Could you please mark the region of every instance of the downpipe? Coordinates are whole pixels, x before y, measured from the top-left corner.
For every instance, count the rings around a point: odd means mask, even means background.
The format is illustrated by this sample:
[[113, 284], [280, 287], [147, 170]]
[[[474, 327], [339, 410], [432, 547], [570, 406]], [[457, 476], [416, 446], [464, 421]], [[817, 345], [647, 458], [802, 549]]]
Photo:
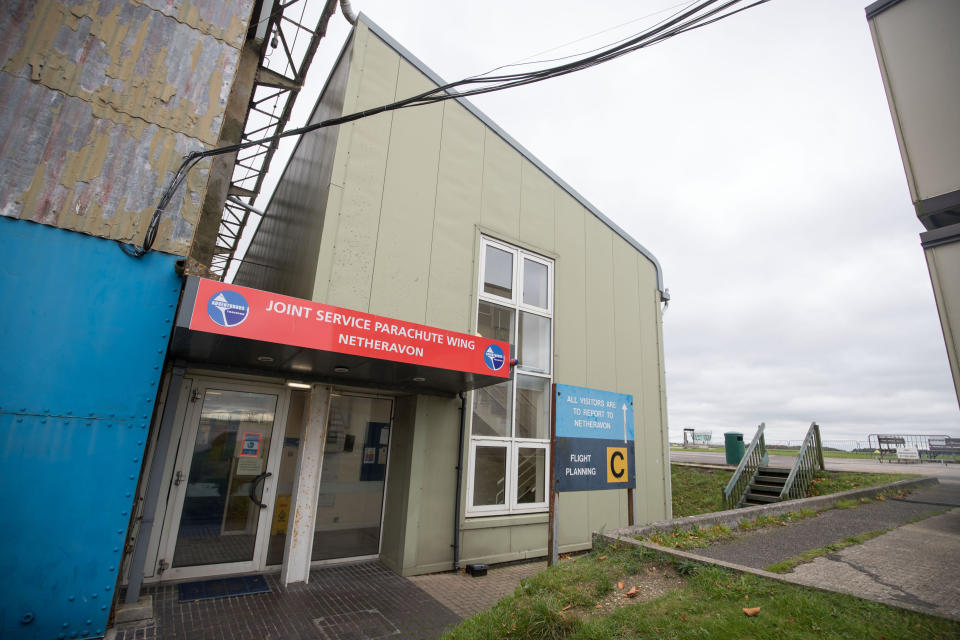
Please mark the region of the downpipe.
[[460, 406], [460, 426], [458, 452], [458, 458], [456, 484], [456, 491], [453, 534], [453, 570], [459, 572], [460, 568], [460, 545], [459, 541], [460, 525], [461, 488], [463, 459], [463, 448], [465, 436], [465, 421], [466, 408], [465, 393], [459, 392]]

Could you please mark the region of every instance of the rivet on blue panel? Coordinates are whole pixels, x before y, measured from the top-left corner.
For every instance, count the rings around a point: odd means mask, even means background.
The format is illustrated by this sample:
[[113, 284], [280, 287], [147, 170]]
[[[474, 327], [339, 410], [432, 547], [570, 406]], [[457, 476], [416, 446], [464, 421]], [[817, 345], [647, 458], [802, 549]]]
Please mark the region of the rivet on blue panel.
[[128, 423], [127, 426], [128, 429], [132, 429], [132, 424]]
[[130, 479], [132, 480], [136, 478], [135, 477], [134, 475], [130, 475], [129, 478]]
[[68, 601], [72, 601], [71, 602], [75, 600], [75, 596], [71, 595], [68, 597]]
[[62, 624], [62, 628], [67, 628], [69, 626], [69, 622], [65, 622]]
[[109, 566], [109, 571], [111, 572], [115, 571], [115, 567], [111, 566], [110, 568]]
[[121, 515], [125, 516], [127, 515], [127, 511], [123, 511], [122, 510]]
[[85, 622], [86, 625], [90, 625], [92, 624], [92, 620], [88, 619]]
[[112, 428], [113, 424], [111, 423], [107, 423], [107, 428]]
[[22, 423], [23, 421], [23, 419], [22, 418], [18, 418], [17, 421], [18, 423]]
[[143, 441], [138, 441], [137, 444], [138, 446], [142, 446], [143, 445]]
[[43, 424], [45, 424], [47, 422], [46, 419], [42, 419], [39, 421]]
[[92, 599], [96, 599], [98, 598], [98, 594], [97, 593], [94, 593], [90, 595]]
[[106, 591], [110, 591], [112, 589], [112, 585], [108, 585], [104, 587], [105, 592]]
[[130, 496], [131, 498], [131, 494], [132, 493], [129, 492], [125, 493], [125, 497], [129, 498]]
[[114, 547], [113, 550], [114, 554], [115, 553], [119, 552], [119, 547]]

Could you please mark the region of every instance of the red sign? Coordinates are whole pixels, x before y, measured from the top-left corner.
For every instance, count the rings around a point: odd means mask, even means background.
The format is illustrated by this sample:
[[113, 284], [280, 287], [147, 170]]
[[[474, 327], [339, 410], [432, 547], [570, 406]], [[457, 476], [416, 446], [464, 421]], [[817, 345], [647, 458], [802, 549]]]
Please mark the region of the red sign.
[[198, 279], [198, 290], [189, 326], [191, 330], [339, 353], [498, 377], [509, 378], [510, 370], [509, 361], [510, 345], [504, 342], [402, 321], [205, 279]]

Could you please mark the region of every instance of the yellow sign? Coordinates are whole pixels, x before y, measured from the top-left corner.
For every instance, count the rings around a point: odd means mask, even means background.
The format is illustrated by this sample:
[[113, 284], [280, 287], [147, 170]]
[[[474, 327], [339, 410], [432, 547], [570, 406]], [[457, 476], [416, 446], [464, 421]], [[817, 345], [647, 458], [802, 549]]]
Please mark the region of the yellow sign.
[[623, 447], [606, 447], [606, 454], [607, 482], [612, 483], [627, 482], [629, 477], [628, 468], [627, 448]]
[[271, 530], [271, 535], [285, 534], [287, 529], [288, 524], [291, 496], [287, 494], [281, 494], [276, 496], [276, 505], [274, 511], [274, 515]]

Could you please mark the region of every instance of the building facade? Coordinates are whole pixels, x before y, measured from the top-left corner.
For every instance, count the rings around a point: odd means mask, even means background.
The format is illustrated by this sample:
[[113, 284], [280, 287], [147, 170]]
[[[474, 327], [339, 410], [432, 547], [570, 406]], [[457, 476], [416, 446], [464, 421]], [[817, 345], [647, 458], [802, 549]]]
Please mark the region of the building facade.
[[[498, 562], [544, 555], [546, 547], [546, 479], [549, 461], [549, 384], [570, 384], [632, 394], [636, 404], [637, 519], [646, 523], [671, 516], [661, 329], [662, 285], [659, 266], [651, 255], [467, 101], [453, 100], [363, 119], [300, 141], [234, 282], [339, 306], [512, 343], [519, 361], [512, 382], [474, 391], [467, 398], [467, 424], [462, 451], [458, 451], [458, 400], [424, 395], [398, 397], [380, 557], [403, 575], [450, 569], [455, 539], [463, 562]], [[443, 81], [363, 15], [316, 106], [313, 122], [387, 103], [437, 87]], [[587, 549], [592, 531], [627, 525], [626, 494], [612, 491], [563, 494], [560, 505], [560, 543], [563, 550]], [[464, 465], [458, 486], [456, 468], [461, 455]]]
[[[471, 561], [492, 563], [546, 555], [551, 385], [564, 383], [633, 395], [637, 490], [630, 510], [626, 490], [563, 493], [558, 514], [561, 551], [590, 548], [592, 531], [626, 525], [630, 511], [640, 523], [671, 517], [661, 319], [662, 275], [654, 257], [464, 99], [382, 114], [302, 138], [233, 284], [204, 277], [230, 169], [205, 161], [194, 167], [161, 218], [152, 252], [134, 258], [129, 243], [140, 244], [157, 203], [185, 154], [235, 141], [254, 79], [263, 2], [177, 3], [123, 0], [76, 3], [47, 1], [14, 3], [0, 18], [11, 37], [0, 46], [3, 116], [0, 245], [4, 259], [3, 292], [8, 304], [0, 393], [3, 481], [16, 488], [0, 553], [0, 568], [9, 576], [0, 598], [0, 636], [18, 638], [103, 636], [122, 585], [133, 602], [144, 584], [279, 570], [284, 583], [306, 581], [313, 564], [374, 556], [402, 575], [448, 570]], [[390, 102], [441, 83], [438, 77], [368, 19], [361, 16], [316, 106], [314, 121]]]

